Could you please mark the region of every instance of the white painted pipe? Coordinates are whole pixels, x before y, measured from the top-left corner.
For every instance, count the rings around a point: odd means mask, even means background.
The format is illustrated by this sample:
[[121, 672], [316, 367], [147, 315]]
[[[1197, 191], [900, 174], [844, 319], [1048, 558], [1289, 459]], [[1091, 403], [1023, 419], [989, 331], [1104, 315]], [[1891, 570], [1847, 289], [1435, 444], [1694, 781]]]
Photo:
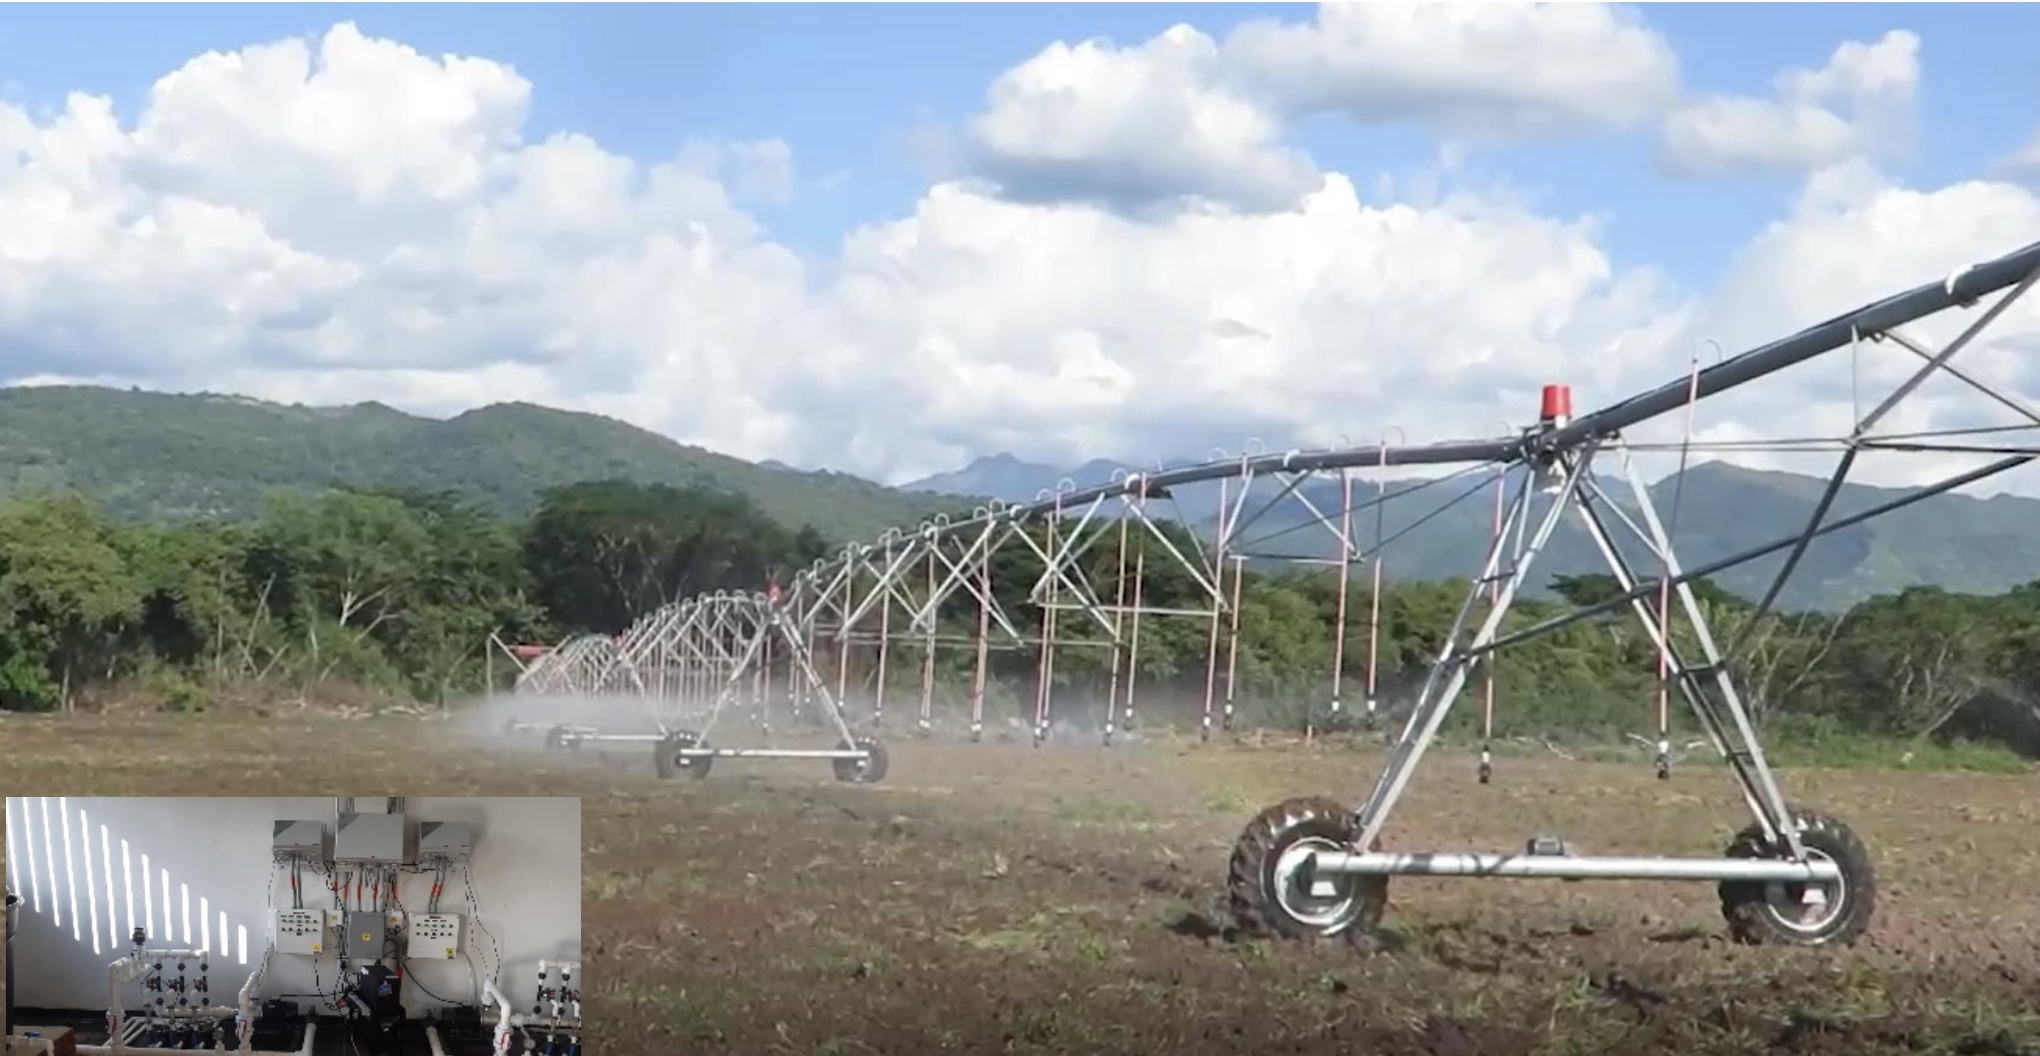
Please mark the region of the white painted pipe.
[[131, 953], [121, 960], [133, 962], [151, 962], [159, 960], [173, 960], [177, 959], [196, 960], [210, 957], [209, 952], [187, 949], [144, 949], [135, 953]]
[[[202, 964], [211, 955], [207, 952], [185, 949], [140, 950], [109, 964], [109, 1005], [107, 1011], [109, 1043], [105, 1046], [78, 1046], [80, 1052], [105, 1052], [117, 1055], [148, 1050], [135, 1048], [127, 1043], [133, 1033], [125, 1027], [129, 1021], [125, 1011], [122, 988], [127, 983], [156, 971], [158, 963], [176, 960], [199, 960]], [[195, 1018], [201, 1016], [221, 1018], [238, 1014], [241, 1009], [222, 1006], [177, 1008], [164, 1008], [150, 1014], [156, 1018]], [[215, 1050], [225, 1050], [222, 1043]]]
[[237, 1018], [238, 1052], [245, 1056], [252, 1056], [252, 1030], [260, 1015], [257, 1005], [259, 994], [258, 988], [266, 973], [273, 947], [272, 943], [257, 962], [257, 970], [252, 973], [239, 992], [239, 1014]]
[[444, 1049], [435, 1025], [427, 1024], [426, 1029], [426, 1035], [430, 1049], [431, 1056], [447, 1056]]
[[[541, 960], [538, 965], [541, 980], [546, 977], [549, 967], [560, 969], [562, 983], [571, 981], [572, 977], [581, 973], [582, 965], [578, 960]], [[569, 1003], [572, 1009], [572, 1018], [577, 1027], [581, 1014], [580, 1002], [576, 1000]], [[555, 1020], [559, 1019], [557, 1008], [559, 1003], [555, 1002]]]
[[507, 998], [501, 993], [494, 980], [484, 980], [484, 988], [486, 997], [497, 1005], [501, 1013], [493, 1038], [495, 1051], [500, 1054], [508, 1052], [511, 1039], [512, 1028], [517, 1025], [522, 1018], [513, 1012]]
[[[483, 985], [486, 999], [502, 1010], [494, 1034], [495, 1051], [502, 1054], [509, 1051], [513, 1028], [531, 1026], [579, 1030], [579, 1002], [575, 1003], [575, 1015], [571, 1024], [557, 1016], [550, 1018], [517, 1013], [512, 1010], [509, 1000], [504, 996], [493, 980], [485, 980]], [[547, 965], [578, 973], [580, 966], [579, 961], [550, 961], [541, 963], [542, 971]]]
[[108, 967], [109, 981], [109, 1003], [107, 1007], [107, 1030], [110, 1046], [115, 1049], [123, 1048], [126, 1034], [123, 1029], [124, 1013], [123, 985], [140, 973], [153, 970], [152, 966], [142, 959], [141, 951], [137, 951], [134, 955], [111, 963]]
[[[138, 1047], [123, 1043], [117, 1046], [109, 1045], [77, 1045], [75, 1051], [83, 1056], [147, 1056], [172, 1050], [153, 1047]], [[316, 1022], [308, 1022], [303, 1044], [300, 1049], [288, 1052], [269, 1050], [242, 1050], [249, 1056], [313, 1056]]]

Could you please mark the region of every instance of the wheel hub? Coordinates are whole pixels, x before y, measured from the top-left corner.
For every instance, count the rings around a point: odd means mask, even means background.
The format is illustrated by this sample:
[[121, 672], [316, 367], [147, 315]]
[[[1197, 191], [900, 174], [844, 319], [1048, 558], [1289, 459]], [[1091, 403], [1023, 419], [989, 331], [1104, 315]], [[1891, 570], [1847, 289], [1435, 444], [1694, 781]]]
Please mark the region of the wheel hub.
[[1349, 920], [1358, 912], [1358, 890], [1356, 880], [1350, 876], [1325, 874], [1315, 869], [1315, 856], [1321, 852], [1344, 852], [1347, 848], [1332, 840], [1321, 837], [1306, 837], [1296, 841], [1281, 853], [1275, 865], [1274, 892], [1280, 909], [1299, 923], [1314, 928], [1331, 929]]
[[[1809, 934], [1818, 933], [1832, 924], [1844, 911], [1848, 894], [1847, 881], [1844, 873], [1832, 882], [1769, 882], [1764, 885], [1766, 909], [1780, 927], [1796, 932]], [[1813, 847], [1805, 847], [1807, 861], [1833, 861], [1830, 855]]]

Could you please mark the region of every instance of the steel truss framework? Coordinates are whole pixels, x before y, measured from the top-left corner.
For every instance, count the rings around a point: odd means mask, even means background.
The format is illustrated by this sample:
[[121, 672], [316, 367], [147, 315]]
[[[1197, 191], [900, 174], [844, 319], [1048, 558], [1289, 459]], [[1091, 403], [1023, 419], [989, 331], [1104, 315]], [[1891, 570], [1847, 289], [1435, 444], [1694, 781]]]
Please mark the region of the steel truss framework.
[[[650, 612], [616, 639], [575, 638], [520, 668], [520, 694], [628, 693], [648, 702], [658, 732], [633, 736], [554, 726], [555, 745], [634, 739], [656, 744], [661, 773], [705, 773], [709, 759], [732, 754], [831, 757], [846, 780], [877, 780], [886, 764], [874, 735], [887, 721], [889, 663], [898, 646], [910, 646], [922, 670], [914, 727], [933, 733], [936, 654], [958, 649], [969, 657], [968, 734], [975, 741], [987, 730], [988, 656], [999, 649], [1034, 653], [1037, 678], [1026, 718], [1036, 745], [1048, 738], [1056, 716], [1057, 653], [1070, 647], [1108, 650], [1104, 743], [1135, 726], [1143, 620], [1197, 620], [1207, 645], [1200, 736], [1234, 726], [1243, 568], [1259, 554], [1248, 529], [1279, 507], [1336, 543], [1337, 613], [1327, 708], [1313, 721], [1379, 716], [1377, 669], [1386, 503], [1430, 487], [1495, 498], [1494, 529], [1483, 564], [1405, 717], [1373, 789], [1357, 807], [1311, 798], [1269, 807], [1243, 833], [1232, 863], [1234, 910], [1245, 921], [1288, 935], [1364, 934], [1379, 914], [1389, 875], [1715, 879], [1733, 930], [1743, 939], [1811, 943], [1853, 940], [1867, 924], [1876, 893], [1866, 851], [1838, 820], [1789, 805], [1778, 785], [1731, 671], [1757, 620], [1730, 642], [1713, 636], [1691, 582], [1760, 558], [1785, 555], [1754, 613], [1769, 612], [1812, 540], [2035, 461], [2034, 443], [1952, 444], [1956, 430], [1892, 435], [1877, 427], [1932, 377], [1950, 378], [2036, 427], [2040, 413], [1950, 363], [2040, 279], [2040, 242], [1763, 345], [1576, 419], [1566, 390], [1550, 387], [1537, 425], [1485, 439], [1248, 453], [1149, 472], [1122, 472], [1100, 487], [1062, 486], [1029, 504], [988, 503], [967, 517], [939, 518], [850, 547], [763, 593], [713, 593]], [[1482, 729], [1492, 731], [1494, 655], [1504, 647], [1627, 607], [1659, 649], [1664, 694], [1680, 698], [1730, 770], [1755, 819], [1723, 858], [1580, 857], [1549, 841], [1534, 841], [1524, 854], [1384, 854], [1377, 845], [1391, 812], [1477, 667], [1489, 674]], [[1863, 341], [1891, 344], [1920, 361], [1911, 376], [1829, 445], [1841, 456], [1808, 522], [1794, 535], [1692, 568], [1679, 562], [1668, 526], [1634, 464], [1633, 428], [1680, 409], [1700, 401]], [[1503, 633], [1503, 623], [1557, 526], [1574, 515], [1623, 589], [1619, 596]], [[1830, 516], [1837, 494], [1865, 450], [1968, 452], [1996, 460], [1849, 516]], [[750, 705], [769, 734], [768, 702], [779, 698], [838, 738], [834, 751], [709, 749], [707, 737], [726, 708]], [[1354, 565], [1370, 576], [1366, 676], [1354, 709], [1344, 679]], [[1202, 484], [1220, 492], [1208, 539], [1166, 525], [1182, 490]], [[1901, 328], [1993, 297], [1950, 342], [1934, 350]], [[1392, 467], [1458, 465], [1459, 472], [1392, 491], [1380, 473]], [[1025, 569], [1032, 620], [1010, 611], [993, 577]], [[1661, 778], [1673, 755], [1661, 701], [1656, 753]], [[1693, 629], [1690, 643], [1669, 633], [1674, 604]], [[1177, 578], [1170, 598], [1149, 593], [1159, 572]], [[1622, 479], [1627, 503], [1605, 491], [1603, 479]], [[1313, 498], [1336, 481], [1340, 508]], [[844, 702], [857, 695], [871, 702], [854, 720]], [[974, 629], [959, 634], [959, 611], [974, 615]], [[1626, 557], [1640, 545], [1652, 567]], [[1492, 771], [1484, 743], [1480, 779]]]

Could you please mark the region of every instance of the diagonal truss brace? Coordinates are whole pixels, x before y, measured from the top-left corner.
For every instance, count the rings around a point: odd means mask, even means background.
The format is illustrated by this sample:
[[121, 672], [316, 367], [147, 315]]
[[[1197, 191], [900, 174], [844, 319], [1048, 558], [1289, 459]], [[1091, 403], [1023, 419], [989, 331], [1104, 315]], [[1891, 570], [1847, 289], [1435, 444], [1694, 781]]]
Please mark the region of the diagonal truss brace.
[[931, 543], [929, 552], [944, 570], [937, 586], [923, 603], [911, 612], [908, 633], [930, 633], [940, 608], [961, 586], [982, 608], [989, 621], [997, 625], [1010, 644], [1022, 644], [1026, 639], [1011, 621], [997, 597], [984, 586], [981, 575], [974, 574], [978, 563], [990, 561], [1000, 545], [996, 540], [1001, 525], [994, 521], [987, 524], [959, 555], [953, 556], [943, 550], [940, 539]]
[[[1481, 571], [1469, 588], [1388, 759], [1372, 791], [1353, 814], [1358, 832], [1355, 847], [1371, 848], [1466, 682], [1479, 648], [1492, 641], [1536, 559], [1557, 528], [1599, 446], [1597, 441], [1589, 441], [1578, 455], [1551, 454], [1524, 477], [1490, 546]], [[1519, 524], [1531, 518], [1535, 495], [1543, 483], [1556, 481], [1558, 491], [1506, 572], [1501, 567]], [[1495, 586], [1500, 587], [1470, 642], [1460, 642], [1476, 608]]]
[[[1052, 546], [1045, 547], [1024, 531], [1016, 533], [1025, 546], [1043, 561], [1044, 571], [1030, 591], [1029, 601], [1044, 609], [1079, 608], [1104, 630], [1108, 643], [1118, 643], [1118, 624], [1104, 612], [1104, 602], [1097, 597], [1080, 571], [1074, 578], [1070, 573], [1075, 563], [1107, 534], [1102, 531], [1086, 534], [1105, 496], [1101, 495], [1086, 505], [1075, 526], [1065, 535], [1058, 533]], [[1078, 599], [1074, 605], [1062, 604], [1050, 600], [1058, 584]], [[1062, 510], [1048, 521], [1053, 528], [1068, 514]]]
[[[1682, 695], [1714, 745], [1729, 763], [1747, 804], [1769, 840], [1783, 840], [1795, 862], [1803, 856], [1797, 831], [1723, 652], [1719, 648], [1689, 580], [1679, 579], [1673, 589], [1703, 655], [1704, 664], [1695, 666], [1681, 660], [1666, 634], [1670, 625], [1665, 613], [1651, 612], [1646, 604], [1637, 610], [1649, 633], [1679, 668]], [[1621, 451], [1621, 466], [1648, 533], [1643, 541], [1673, 577], [1682, 572], [1672, 541], [1643, 480], [1626, 448]], [[1591, 498], [1583, 497], [1582, 511], [1588, 527], [1624, 590], [1635, 587], [1635, 576], [1612, 545], [1607, 528]], [[1599, 489], [1588, 482], [1593, 497], [1600, 497]]]
[[[1629, 604], [1655, 642], [1664, 626], [1644, 601], [1634, 573], [1616, 550], [1596, 499], [1608, 502], [1591, 480], [1592, 463], [1606, 444], [1620, 445], [1620, 438], [1588, 441], [1579, 451], [1548, 453], [1522, 481], [1489, 548], [1482, 572], [1469, 589], [1374, 788], [1354, 812], [1357, 848], [1371, 848], [1464, 687], [1474, 664], [1490, 658], [1500, 627], [1540, 555], [1568, 511], [1575, 508], [1626, 594], [1617, 604]], [[1680, 692], [1725, 755], [1755, 817], [1772, 839], [1782, 842], [1795, 863], [1806, 855], [1733, 679], [1708, 628], [1705, 614], [1671, 554], [1671, 544], [1647, 488], [1624, 450], [1622, 462], [1653, 547], [1669, 560], [1680, 604], [1693, 627], [1705, 662], [1697, 665], [1678, 660]], [[1480, 604], [1492, 595], [1487, 611], [1469, 640], [1465, 632]], [[1552, 493], [1546, 510], [1532, 518], [1538, 491]], [[1513, 535], [1517, 537], [1513, 562], [1505, 569]], [[1534, 521], [1526, 539], [1521, 533]]]
[[1931, 353], [1893, 328], [1868, 335], [1877, 340], [1887, 336], [1926, 361], [1854, 425], [1844, 450], [1803, 530], [1758, 602], [1752, 616], [1726, 652], [1731, 657], [1739, 656], [1752, 640], [1763, 617], [1769, 613], [1827, 517], [1861, 450], [1873, 439], [1872, 430], [1933, 375], [1943, 371], [2039, 424], [2040, 419], [2020, 402], [2000, 393], [1951, 366], [1951, 359], [1969, 345], [2040, 280], [2040, 269], [2029, 273], [1963, 329], [1939, 353]]
[[[854, 744], [855, 740], [840, 702], [814, 665], [806, 638], [798, 625], [787, 617], [781, 605], [762, 598], [749, 601], [751, 624], [744, 648], [724, 680], [706, 719], [695, 735], [704, 742], [724, 708], [742, 694], [744, 681], [752, 672], [768, 641], [775, 639], [783, 643], [807, 691], [819, 698], [825, 714], [844, 745]], [[677, 732], [661, 721], [659, 728], [660, 737], [669, 737]]]

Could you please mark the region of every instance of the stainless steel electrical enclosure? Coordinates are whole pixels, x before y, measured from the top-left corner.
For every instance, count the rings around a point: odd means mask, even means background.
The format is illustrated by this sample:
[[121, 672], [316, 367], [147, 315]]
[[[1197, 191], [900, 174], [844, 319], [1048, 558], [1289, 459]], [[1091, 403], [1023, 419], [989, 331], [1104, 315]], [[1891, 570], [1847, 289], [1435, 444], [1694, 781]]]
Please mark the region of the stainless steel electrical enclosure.
[[273, 824], [272, 850], [275, 855], [296, 855], [322, 861], [326, 860], [327, 852], [326, 828], [322, 821], [304, 820], [276, 820]]
[[355, 911], [346, 913], [343, 941], [343, 956], [350, 960], [378, 960], [384, 955], [386, 919], [382, 913], [369, 911]]
[[435, 857], [465, 858], [471, 853], [472, 845], [471, 827], [466, 823], [421, 821], [417, 830], [417, 860], [422, 862]]
[[343, 813], [339, 815], [333, 850], [332, 861], [380, 864], [400, 864], [408, 860], [405, 854], [405, 816], [399, 814]]

